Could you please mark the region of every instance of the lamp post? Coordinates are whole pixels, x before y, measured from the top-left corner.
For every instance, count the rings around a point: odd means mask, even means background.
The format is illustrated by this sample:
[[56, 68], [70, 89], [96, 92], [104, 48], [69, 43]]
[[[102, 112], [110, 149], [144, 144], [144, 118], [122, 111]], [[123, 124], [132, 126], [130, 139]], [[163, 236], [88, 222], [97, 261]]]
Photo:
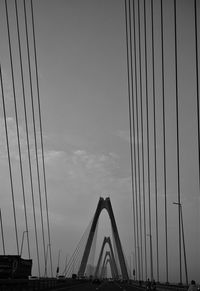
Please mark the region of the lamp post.
[[188, 278], [187, 265], [186, 254], [185, 241], [184, 232], [183, 217], [182, 208], [182, 204], [178, 202], [173, 202], [174, 205], [178, 205], [180, 214], [181, 226], [182, 237], [183, 245], [184, 259], [185, 269], [186, 281], [187, 286], [188, 284]]
[[136, 246], [137, 251], [138, 249], [136, 256], [138, 256], [138, 278], [139, 282], [141, 279], [141, 275], [140, 270], [141, 272], [140, 263], [140, 247], [138, 246]]
[[[134, 282], [136, 278], [135, 279], [136, 273], [136, 271], [134, 267], [134, 252], [132, 252], [132, 269], [133, 267], [132, 272]], [[136, 264], [135, 263], [135, 265], [136, 265]]]
[[47, 244], [46, 252], [45, 261], [45, 272], [44, 276], [47, 277], [47, 265], [48, 253], [48, 249], [50, 246], [50, 244]]
[[153, 275], [153, 265], [152, 250], [152, 235], [151, 234], [147, 234], [148, 237], [149, 235], [150, 241], [150, 268], [151, 276], [151, 280], [152, 282], [154, 278]]
[[59, 249], [58, 256], [58, 260], [56, 272], [56, 278], [58, 276], [59, 272], [59, 267], [60, 257], [61, 249]]
[[131, 255], [129, 256], [130, 268], [130, 280], [132, 275], [131, 272], [132, 274], [131, 270], [132, 266], [131, 265]]

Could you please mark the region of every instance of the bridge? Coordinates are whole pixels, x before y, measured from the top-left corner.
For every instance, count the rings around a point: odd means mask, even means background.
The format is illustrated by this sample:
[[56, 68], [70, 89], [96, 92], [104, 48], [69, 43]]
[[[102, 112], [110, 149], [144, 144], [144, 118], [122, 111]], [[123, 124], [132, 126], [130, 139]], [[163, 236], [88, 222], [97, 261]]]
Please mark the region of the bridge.
[[200, 4], [198, 0], [64, 0], [0, 0], [0, 160], [0, 232], [1, 240], [0, 269], [0, 290], [125, 290], [146, 289], [149, 281], [156, 290], [186, 290], [193, 279], [199, 285], [200, 251], [200, 230], [199, 226], [200, 212], [200, 143], [199, 84]]

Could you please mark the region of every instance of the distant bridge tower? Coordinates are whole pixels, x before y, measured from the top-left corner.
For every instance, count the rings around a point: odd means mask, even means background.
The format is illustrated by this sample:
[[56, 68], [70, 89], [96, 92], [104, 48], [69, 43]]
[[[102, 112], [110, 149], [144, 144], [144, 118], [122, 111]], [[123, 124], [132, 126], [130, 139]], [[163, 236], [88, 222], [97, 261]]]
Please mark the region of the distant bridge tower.
[[109, 261], [112, 262], [114, 272], [113, 270], [113, 274], [114, 274], [113, 278], [117, 278], [119, 277], [116, 261], [115, 259], [113, 250], [111, 242], [110, 237], [104, 237], [103, 243], [102, 246], [99, 257], [97, 265], [95, 272], [94, 277], [98, 277], [99, 270], [102, 259], [103, 253], [106, 243], [109, 245], [110, 250], [109, 255], [111, 260]]
[[117, 279], [118, 277], [116, 275], [116, 271], [114, 266], [114, 262], [110, 252], [108, 250], [105, 255], [104, 260], [102, 266], [100, 277], [101, 278], [105, 277], [104, 276], [104, 271], [107, 270], [107, 265], [109, 262], [111, 270], [112, 278]]
[[124, 256], [118, 232], [117, 227], [115, 220], [114, 215], [109, 197], [105, 199], [101, 197], [99, 200], [97, 207], [91, 227], [90, 231], [86, 245], [82, 259], [80, 267], [78, 272], [78, 276], [84, 276], [86, 267], [94, 236], [96, 227], [99, 217], [100, 214], [103, 209], [106, 209], [110, 218], [111, 222], [111, 225], [113, 233], [117, 251], [118, 256], [122, 275], [123, 279], [127, 280], [129, 278]]

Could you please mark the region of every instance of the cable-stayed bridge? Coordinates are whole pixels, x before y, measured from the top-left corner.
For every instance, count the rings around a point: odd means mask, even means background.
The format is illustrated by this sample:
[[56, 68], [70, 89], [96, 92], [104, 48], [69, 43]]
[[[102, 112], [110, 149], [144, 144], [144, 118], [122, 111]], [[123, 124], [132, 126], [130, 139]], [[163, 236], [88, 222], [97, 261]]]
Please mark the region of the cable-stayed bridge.
[[[186, 289], [192, 279], [198, 281], [200, 230], [199, 226], [200, 144], [199, 109], [199, 58], [200, 4], [198, 0], [134, 0], [108, 1], [114, 8], [119, 7], [123, 32], [120, 43], [123, 53], [124, 70], [122, 76], [125, 81], [126, 90], [122, 98], [127, 105], [128, 134], [125, 138], [129, 145], [127, 149], [130, 163], [128, 165], [130, 174], [126, 181], [128, 186], [132, 212], [129, 216], [131, 244], [125, 248], [126, 242], [116, 217], [121, 217], [110, 204], [115, 198], [100, 198], [93, 218], [70, 256], [66, 258], [63, 271], [60, 266], [61, 249], [53, 247], [51, 230], [54, 222], [50, 215], [47, 165], [50, 152], [46, 150], [43, 110], [42, 77], [39, 70], [38, 52], [40, 48], [37, 38], [39, 28], [36, 20], [39, 12], [37, 0], [0, 0], [1, 17], [0, 76], [1, 101], [0, 105], [1, 139], [0, 145], [1, 185], [1, 204], [0, 218], [2, 249], [0, 260], [0, 290], [47, 290], [59, 288], [69, 288], [73, 285], [74, 290], [90, 289], [115, 290], [120, 289], [131, 290], [135, 288], [143, 289], [148, 278], [155, 283], [158, 289]], [[104, 233], [98, 248], [98, 222], [102, 210], [106, 210], [111, 224], [110, 233]], [[58, 252], [58, 260], [53, 259], [55, 251]], [[105, 159], [105, 155], [97, 166], [101, 173], [100, 163]], [[116, 180], [110, 179], [114, 190]], [[93, 170], [92, 161], [86, 165]], [[87, 158], [86, 154], [80, 162], [84, 163]], [[73, 176], [73, 169], [69, 169], [68, 174]], [[60, 170], [58, 165], [56, 171]]]

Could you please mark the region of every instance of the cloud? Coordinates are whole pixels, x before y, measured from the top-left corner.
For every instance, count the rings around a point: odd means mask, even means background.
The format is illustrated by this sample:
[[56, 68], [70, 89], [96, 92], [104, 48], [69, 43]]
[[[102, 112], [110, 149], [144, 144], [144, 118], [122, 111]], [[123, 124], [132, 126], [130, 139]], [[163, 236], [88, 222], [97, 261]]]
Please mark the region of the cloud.
[[[16, 127], [14, 119], [12, 117], [8, 117], [7, 119], [6, 117], [8, 136], [9, 146], [11, 158], [17, 158], [18, 154], [18, 150], [17, 137]], [[7, 158], [7, 149], [6, 136], [5, 127], [5, 123], [3, 118], [0, 118], [0, 133], [1, 137], [0, 142], [0, 157], [3, 158]], [[20, 128], [20, 132], [21, 134], [21, 130]]]
[[[47, 164], [55, 162], [57, 159], [62, 158], [62, 157], [64, 154], [65, 153], [61, 151], [49, 150], [50, 151], [45, 151], [45, 155], [44, 156], [45, 160], [45, 164], [46, 162]], [[42, 154], [40, 150], [40, 155]]]
[[[74, 151], [53, 151], [45, 152], [45, 157], [48, 187], [50, 190], [50, 199], [53, 212], [62, 213], [67, 216], [75, 215], [74, 219], [80, 222], [80, 217], [85, 211], [87, 209], [88, 201], [96, 201], [99, 196], [119, 195], [128, 193], [130, 188], [130, 177], [119, 177], [117, 173], [120, 165], [118, 156], [113, 153], [104, 154], [94, 153], [90, 153], [85, 150], [79, 149]], [[79, 215], [73, 213], [74, 205], [81, 211]], [[58, 199], [55, 199], [55, 192]]]
[[[8, 137], [10, 156], [13, 161], [18, 161], [19, 159], [19, 151], [17, 133], [16, 120], [12, 117], [7, 117], [6, 119], [7, 125]], [[1, 160], [6, 158], [7, 160], [8, 155], [6, 138], [5, 125], [4, 118], [0, 117], [0, 133], [1, 137], [0, 142], [0, 162]], [[19, 129], [19, 137], [22, 160], [26, 160], [27, 158], [27, 150], [28, 152], [27, 141], [26, 132], [22, 124], [18, 123]], [[35, 150], [34, 137], [32, 132], [29, 128], [29, 145], [31, 156], [31, 157], [34, 161], [35, 158]], [[41, 151], [39, 142], [40, 140], [40, 136], [38, 132], [37, 131], [36, 135], [38, 143], [38, 153], [40, 154]]]
[[104, 184], [108, 183], [119, 167], [119, 157], [115, 154], [111, 153], [107, 154], [100, 154], [88, 153], [87, 151], [78, 149], [73, 151], [57, 151], [53, 150], [49, 151], [45, 151], [45, 160], [49, 179], [54, 180], [60, 180], [67, 181], [73, 183], [84, 183], [93, 188], [95, 183], [99, 183]]

